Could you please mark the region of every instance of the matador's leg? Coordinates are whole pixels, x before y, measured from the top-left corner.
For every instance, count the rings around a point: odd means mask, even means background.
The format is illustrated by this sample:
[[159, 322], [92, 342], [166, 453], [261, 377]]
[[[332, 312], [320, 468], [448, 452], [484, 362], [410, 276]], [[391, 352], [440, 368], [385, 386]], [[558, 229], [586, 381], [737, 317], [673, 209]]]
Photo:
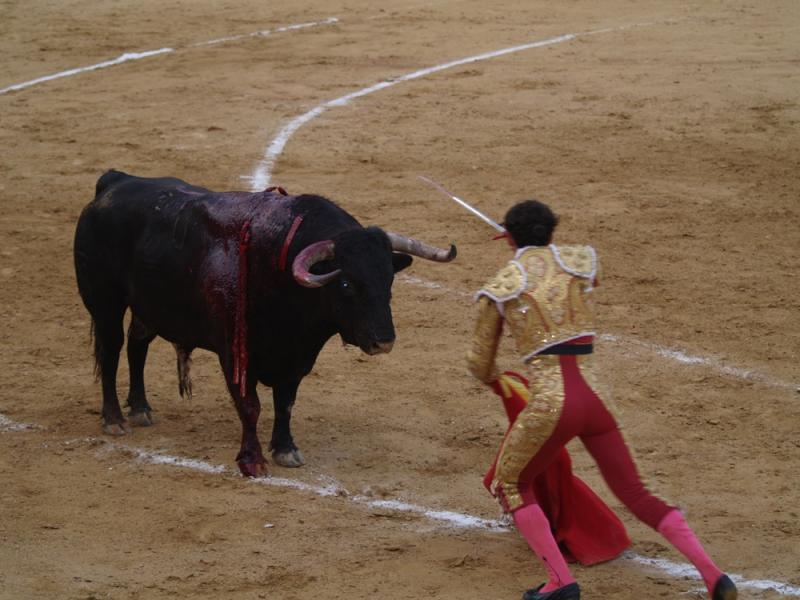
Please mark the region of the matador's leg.
[[553, 438], [564, 404], [564, 386], [558, 356], [547, 355], [535, 357], [531, 364], [530, 401], [519, 415], [505, 438], [497, 463], [496, 473], [492, 486], [505, 511], [511, 512], [536, 501], [530, 482], [554, 460], [563, 446], [562, 441]]

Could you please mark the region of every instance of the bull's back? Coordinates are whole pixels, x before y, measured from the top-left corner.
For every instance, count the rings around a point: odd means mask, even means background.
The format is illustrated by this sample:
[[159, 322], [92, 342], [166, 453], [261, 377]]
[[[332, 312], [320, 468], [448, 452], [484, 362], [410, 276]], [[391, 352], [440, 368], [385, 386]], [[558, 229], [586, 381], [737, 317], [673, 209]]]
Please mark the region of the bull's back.
[[176, 178], [141, 178], [110, 169], [97, 180], [95, 198], [85, 207], [79, 219], [76, 234], [76, 250], [87, 250], [93, 253], [102, 250], [113, 255], [131, 252], [130, 245], [142, 235], [145, 229], [162, 224], [166, 227], [168, 223], [191, 197], [201, 197], [208, 194], [208, 190], [196, 187]]
[[148, 278], [148, 287], [156, 287], [160, 279], [169, 281], [172, 273], [180, 268], [181, 253], [175, 251], [175, 233], [187, 233], [190, 229], [176, 230], [181, 214], [191, 212], [197, 200], [207, 195], [208, 191], [174, 178], [142, 178], [111, 170], [102, 175], [96, 184], [95, 197], [83, 210], [77, 223], [74, 246], [76, 274], [80, 293], [90, 312], [108, 302], [118, 301], [129, 304], [135, 291], [137, 279]]

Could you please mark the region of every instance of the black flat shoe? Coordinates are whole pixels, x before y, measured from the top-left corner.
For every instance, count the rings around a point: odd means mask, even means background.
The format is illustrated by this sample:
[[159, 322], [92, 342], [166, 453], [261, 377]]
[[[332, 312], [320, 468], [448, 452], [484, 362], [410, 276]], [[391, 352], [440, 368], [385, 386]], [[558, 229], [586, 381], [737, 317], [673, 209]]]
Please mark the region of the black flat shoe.
[[736, 600], [738, 595], [737, 589], [735, 585], [727, 575], [723, 574], [716, 582], [713, 591], [712, 600]]
[[[538, 591], [546, 584], [541, 585], [536, 588], [531, 589], [525, 592], [522, 597], [523, 600], [580, 600], [580, 586], [575, 582], [548, 592], [542, 592]], [[734, 588], [734, 595], [730, 599], [725, 596], [719, 596], [723, 600], [735, 600], [735, 586]], [[716, 595], [713, 600], [717, 600]]]

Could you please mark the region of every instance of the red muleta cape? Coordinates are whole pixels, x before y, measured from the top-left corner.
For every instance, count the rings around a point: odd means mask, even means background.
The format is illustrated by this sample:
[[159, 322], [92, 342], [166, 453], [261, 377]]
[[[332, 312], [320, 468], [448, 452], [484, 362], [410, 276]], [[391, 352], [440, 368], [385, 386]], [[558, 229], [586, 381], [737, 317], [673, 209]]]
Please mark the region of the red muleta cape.
[[[587, 566], [617, 558], [631, 543], [623, 524], [615, 514], [592, 490], [589, 486], [572, 473], [570, 455], [565, 447], [545, 471], [526, 484], [532, 486], [537, 501], [548, 519], [555, 538], [567, 562], [578, 562]], [[507, 371], [500, 377], [506, 385], [501, 385], [500, 379], [492, 384], [493, 391], [502, 398], [509, 421], [509, 429], [529, 401], [528, 380], [515, 372]], [[492, 494], [491, 485], [495, 473], [498, 454], [483, 480], [484, 485]]]

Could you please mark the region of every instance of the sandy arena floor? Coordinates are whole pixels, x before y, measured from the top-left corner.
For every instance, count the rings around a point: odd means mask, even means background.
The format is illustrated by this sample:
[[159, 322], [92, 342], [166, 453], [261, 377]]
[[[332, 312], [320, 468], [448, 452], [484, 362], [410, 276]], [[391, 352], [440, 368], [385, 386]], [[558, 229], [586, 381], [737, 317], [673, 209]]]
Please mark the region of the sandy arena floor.
[[[594, 244], [606, 275], [596, 298], [604, 334], [597, 356], [646, 478], [657, 491], [686, 508], [691, 522], [720, 566], [743, 577], [741, 598], [770, 599], [800, 596], [799, 312], [800, 184], [800, 6], [797, 2], [461, 0], [215, 2], [210, 0], [0, 0], [0, 365], [0, 599], [90, 600], [155, 599], [514, 599], [545, 576], [518, 534], [452, 526], [428, 516], [374, 503], [383, 499], [492, 520], [500, 513], [480, 483], [504, 430], [504, 415], [498, 399], [468, 378], [463, 357], [471, 331], [471, 295], [509, 255], [486, 226], [416, 179], [427, 173], [499, 220], [515, 200], [534, 196], [551, 203], [562, 218], [559, 241]], [[444, 266], [417, 261], [395, 284], [393, 308], [399, 338], [391, 355], [371, 358], [332, 342], [300, 389], [293, 433], [309, 464], [294, 470], [271, 466], [271, 486], [243, 479], [234, 471], [240, 428], [213, 355], [196, 352], [193, 401], [178, 398], [172, 346], [160, 340], [152, 345], [147, 377], [158, 424], [120, 440], [101, 435], [99, 386], [93, 383], [88, 318], [76, 291], [71, 250], [75, 223], [100, 174], [111, 167], [146, 176], [173, 175], [213, 189], [250, 189], [269, 180], [295, 193], [315, 192], [336, 200], [362, 221], [459, 249], [458, 261]], [[575, 467], [621, 514], [635, 542], [630, 557], [575, 571], [587, 599], [698, 598], [699, 581], [678, 574], [684, 559], [619, 506], [578, 444]], [[159, 48], [158, 54], [11, 89], [16, 84]], [[262, 415], [262, 441], [271, 429], [271, 409]], [[506, 343], [503, 366], [516, 367]]]

